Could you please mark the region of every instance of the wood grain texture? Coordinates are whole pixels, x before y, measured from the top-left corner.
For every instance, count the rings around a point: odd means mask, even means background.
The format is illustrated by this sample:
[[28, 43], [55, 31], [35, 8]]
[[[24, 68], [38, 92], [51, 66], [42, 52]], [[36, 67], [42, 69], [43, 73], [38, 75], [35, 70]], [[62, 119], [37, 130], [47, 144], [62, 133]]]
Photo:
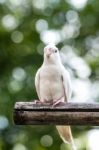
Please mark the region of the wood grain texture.
[[99, 125], [99, 103], [61, 103], [61, 105], [54, 107], [50, 104], [36, 104], [33, 102], [18, 102], [15, 104], [14, 111], [14, 120], [15, 124], [20, 125], [50, 125], [48, 124], [55, 125], [96, 125], [94, 126]]

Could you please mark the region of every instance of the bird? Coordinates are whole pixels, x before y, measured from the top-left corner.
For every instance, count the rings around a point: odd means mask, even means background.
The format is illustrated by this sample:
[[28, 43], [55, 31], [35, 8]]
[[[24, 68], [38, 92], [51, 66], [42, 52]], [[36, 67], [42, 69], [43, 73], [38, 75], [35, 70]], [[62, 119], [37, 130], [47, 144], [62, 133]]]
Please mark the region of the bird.
[[[44, 104], [45, 103], [50, 103], [53, 107], [58, 105], [62, 102], [67, 102], [71, 99], [72, 91], [71, 82], [69, 73], [66, 69], [62, 63], [60, 55], [59, 50], [55, 45], [56, 44], [48, 44], [48, 45], [44, 47], [44, 58], [43, 62], [41, 66], [37, 71], [35, 77], [35, 85], [37, 94], [40, 102]], [[70, 126], [66, 126], [56, 125], [56, 127], [58, 131], [60, 136], [64, 143], [66, 143], [70, 144], [71, 148], [71, 150], [76, 150], [76, 147], [73, 138]]]

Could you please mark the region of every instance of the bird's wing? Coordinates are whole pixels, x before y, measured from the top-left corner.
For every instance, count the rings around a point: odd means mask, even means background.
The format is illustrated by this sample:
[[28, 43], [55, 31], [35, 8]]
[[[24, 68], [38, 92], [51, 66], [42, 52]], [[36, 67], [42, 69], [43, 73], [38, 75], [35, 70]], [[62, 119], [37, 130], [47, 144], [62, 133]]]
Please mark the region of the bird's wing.
[[35, 77], [35, 85], [37, 94], [38, 96], [40, 101], [40, 69], [39, 69], [36, 74]]
[[62, 74], [62, 78], [64, 90], [65, 96], [66, 101], [70, 100], [72, 92], [71, 83], [70, 76], [67, 70], [63, 67]]

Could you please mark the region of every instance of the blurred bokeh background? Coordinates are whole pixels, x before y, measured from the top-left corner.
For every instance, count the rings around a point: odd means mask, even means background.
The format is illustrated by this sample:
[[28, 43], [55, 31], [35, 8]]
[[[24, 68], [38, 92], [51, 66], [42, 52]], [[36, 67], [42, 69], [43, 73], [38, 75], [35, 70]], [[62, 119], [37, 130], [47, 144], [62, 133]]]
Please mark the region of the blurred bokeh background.
[[[42, 63], [43, 59], [43, 49], [46, 44], [52, 42], [56, 44], [60, 50], [62, 61], [70, 73], [71, 75], [73, 91], [72, 101], [85, 102], [94, 102], [99, 101], [99, 0], [0, 0], [0, 150], [65, 150], [65, 149], [69, 150], [69, 146], [64, 145], [57, 132], [54, 126], [18, 126], [14, 125], [13, 120], [13, 106], [16, 101], [30, 101], [37, 98], [35, 89], [34, 82], [35, 73]], [[72, 130], [78, 150], [99, 150], [99, 128], [94, 126], [95, 127], [87, 126], [73, 126]]]

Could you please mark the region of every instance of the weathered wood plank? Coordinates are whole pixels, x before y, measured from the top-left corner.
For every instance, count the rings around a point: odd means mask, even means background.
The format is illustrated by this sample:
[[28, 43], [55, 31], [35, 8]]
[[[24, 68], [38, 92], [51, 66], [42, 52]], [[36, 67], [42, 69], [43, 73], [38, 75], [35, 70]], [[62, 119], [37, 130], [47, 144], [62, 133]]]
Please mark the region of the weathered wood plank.
[[15, 124], [24, 125], [47, 125], [51, 124], [56, 125], [99, 125], [99, 103], [62, 103], [62, 105], [61, 106], [53, 107], [52, 105], [48, 104], [34, 104], [34, 102], [18, 102], [15, 104], [14, 113], [14, 120]]
[[98, 111], [99, 109], [99, 103], [61, 103], [61, 108], [60, 105], [55, 107], [54, 108], [51, 104], [47, 103], [43, 104], [39, 103], [35, 104], [34, 102], [17, 102], [16, 101], [15, 106], [14, 108], [18, 110], [21, 110], [19, 109], [24, 110], [33, 110], [38, 109], [36, 110], [43, 109], [52, 109], [50, 110], [55, 109], [62, 109], [71, 110], [69, 109], [74, 110], [87, 110]]

